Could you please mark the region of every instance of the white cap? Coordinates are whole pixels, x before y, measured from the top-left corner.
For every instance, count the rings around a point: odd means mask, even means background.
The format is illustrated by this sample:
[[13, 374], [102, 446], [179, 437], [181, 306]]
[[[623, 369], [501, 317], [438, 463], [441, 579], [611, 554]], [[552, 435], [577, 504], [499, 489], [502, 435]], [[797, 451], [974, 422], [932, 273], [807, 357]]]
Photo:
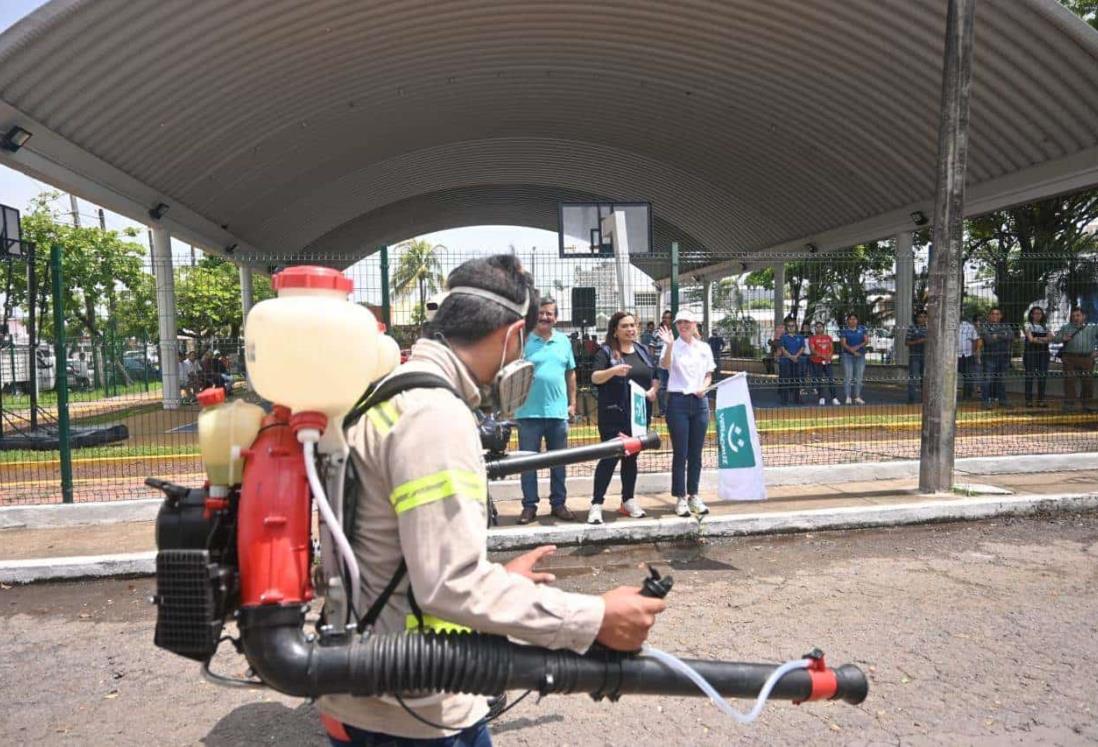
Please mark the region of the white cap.
[[688, 309], [680, 308], [677, 313], [674, 320], [675, 322], [684, 321], [695, 323], [697, 323], [697, 317]]

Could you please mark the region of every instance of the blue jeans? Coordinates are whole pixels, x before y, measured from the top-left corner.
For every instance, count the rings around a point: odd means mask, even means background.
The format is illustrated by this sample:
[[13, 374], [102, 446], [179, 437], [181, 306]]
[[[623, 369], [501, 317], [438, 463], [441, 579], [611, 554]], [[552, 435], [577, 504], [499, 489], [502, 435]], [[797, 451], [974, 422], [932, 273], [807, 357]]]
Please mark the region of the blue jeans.
[[[567, 446], [568, 426], [567, 420], [554, 418], [522, 418], [517, 420], [519, 449], [523, 451], [540, 452], [543, 439], [548, 451], [563, 449]], [[550, 505], [554, 507], [564, 505], [566, 498], [566, 466], [550, 467]], [[536, 507], [539, 501], [538, 492], [537, 475], [535, 471], [521, 473], [522, 503], [523, 507]]]
[[1007, 403], [1007, 398], [1005, 386], [1005, 379], [1006, 373], [1009, 369], [1009, 355], [985, 354], [983, 358], [983, 364], [984, 384], [982, 390], [982, 401], [988, 405], [992, 399], [996, 399], [1003, 403]]
[[795, 404], [801, 404], [800, 390], [804, 374], [804, 359], [793, 360], [785, 357], [778, 360], [779, 368], [779, 396], [782, 404], [787, 404], [791, 401]]
[[702, 452], [709, 422], [709, 404], [707, 398], [673, 392], [668, 395], [667, 423], [671, 438], [673, 451], [672, 464], [672, 495], [677, 498], [698, 494], [702, 460]]
[[[492, 741], [487, 726], [483, 721], [450, 737], [420, 739], [395, 736], [364, 730], [348, 725], [342, 725], [345, 734], [337, 736], [329, 731], [328, 738], [333, 747], [492, 747]], [[343, 735], [349, 739], [342, 739]]]
[[908, 395], [908, 403], [916, 403], [918, 394], [918, 399], [921, 399], [922, 385], [922, 381], [925, 374], [925, 360], [923, 355], [911, 355], [909, 359], [907, 391]]
[[843, 351], [841, 356], [844, 372], [844, 394], [846, 399], [851, 399], [853, 386], [853, 398], [860, 398], [863, 384], [866, 361], [864, 354], [855, 356]]

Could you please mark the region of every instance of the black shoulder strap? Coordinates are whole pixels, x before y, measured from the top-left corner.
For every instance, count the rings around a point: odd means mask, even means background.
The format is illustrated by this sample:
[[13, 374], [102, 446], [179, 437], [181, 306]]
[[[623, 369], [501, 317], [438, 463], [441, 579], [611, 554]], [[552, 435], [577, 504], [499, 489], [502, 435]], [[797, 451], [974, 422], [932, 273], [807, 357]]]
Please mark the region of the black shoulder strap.
[[420, 371], [410, 371], [396, 373], [371, 385], [361, 396], [355, 405], [343, 420], [344, 429], [355, 423], [371, 408], [403, 392], [413, 389], [443, 388], [448, 390], [460, 399], [460, 395], [450, 382], [438, 375]]
[[369, 608], [364, 617], [359, 620], [357, 626], [357, 632], [361, 634], [368, 628], [372, 628], [397, 586], [406, 574], [407, 566], [403, 556], [397, 570], [385, 587]]
[[[437, 375], [426, 372], [410, 371], [392, 375], [373, 385], [367, 389], [343, 422], [344, 429], [357, 421], [371, 408], [403, 392], [413, 389], [425, 389], [436, 388], [447, 389], [460, 399], [460, 395], [449, 381]], [[357, 630], [360, 634], [375, 624], [379, 616], [408, 570], [403, 556], [397, 570], [362, 618], [358, 621]], [[414, 601], [409, 587], [409, 600], [422, 629], [422, 615]]]

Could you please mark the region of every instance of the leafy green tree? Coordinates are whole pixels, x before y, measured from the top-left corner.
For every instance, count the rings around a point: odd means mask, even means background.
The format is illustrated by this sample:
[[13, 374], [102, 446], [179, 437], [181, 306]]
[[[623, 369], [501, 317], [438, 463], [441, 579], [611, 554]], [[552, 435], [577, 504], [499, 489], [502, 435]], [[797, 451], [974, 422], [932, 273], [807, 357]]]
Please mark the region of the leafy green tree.
[[996, 298], [1006, 320], [1019, 324], [1030, 305], [1047, 298], [1051, 289], [1056, 297], [1063, 292], [1071, 302], [1077, 302], [1098, 287], [1098, 243], [1090, 226], [1098, 219], [1098, 189], [1053, 198], [987, 214], [969, 221], [965, 248], [966, 258], [991, 280]]
[[414, 319], [425, 320], [427, 295], [436, 293], [443, 285], [444, 279], [440, 262], [432, 245], [427, 241], [416, 239], [399, 244], [397, 248], [401, 253], [392, 280], [393, 291], [396, 296], [406, 298], [418, 290], [419, 305], [413, 314]]
[[[239, 269], [236, 265], [221, 257], [206, 255], [194, 265], [177, 268], [175, 272], [175, 284], [177, 300], [177, 326], [181, 335], [193, 338], [200, 343], [219, 338], [238, 339], [243, 325], [243, 317]], [[255, 304], [274, 295], [269, 278], [253, 275], [253, 296]]]
[[1098, 30], [1098, 0], [1061, 0], [1062, 4], [1073, 12], [1094, 28]]
[[[120, 299], [128, 299], [136, 290], [139, 294], [149, 278], [144, 271], [146, 248], [135, 241], [133, 231], [103, 230], [97, 226], [77, 227], [68, 224], [63, 216], [50, 206], [60, 193], [44, 192], [31, 201], [31, 210], [22, 218], [23, 236], [36, 246], [36, 266], [39, 288], [36, 304], [39, 312], [38, 328], [40, 339], [54, 339], [53, 324], [49, 323], [52, 306], [49, 273], [49, 254], [51, 245], [61, 247], [63, 285], [62, 296], [66, 333], [70, 338], [89, 337], [94, 347], [96, 376], [101, 379], [104, 365], [98, 356], [106, 341], [107, 333], [117, 334], [116, 314]], [[11, 275], [11, 305], [27, 309], [26, 271], [19, 262], [3, 270]], [[9, 277], [3, 277], [5, 289]]]
[[[894, 250], [889, 242], [870, 242], [852, 247], [845, 252], [823, 259], [810, 259], [787, 262], [785, 268], [785, 279], [790, 303], [787, 313], [794, 313], [804, 308], [804, 319], [827, 318], [841, 325], [847, 313], [854, 312], [868, 326], [879, 324], [887, 315], [887, 305], [882, 305], [872, 297], [886, 293], [877, 285], [888, 279], [894, 267]], [[772, 290], [774, 283], [773, 269], [769, 267], [749, 273], [744, 282], [745, 287]]]

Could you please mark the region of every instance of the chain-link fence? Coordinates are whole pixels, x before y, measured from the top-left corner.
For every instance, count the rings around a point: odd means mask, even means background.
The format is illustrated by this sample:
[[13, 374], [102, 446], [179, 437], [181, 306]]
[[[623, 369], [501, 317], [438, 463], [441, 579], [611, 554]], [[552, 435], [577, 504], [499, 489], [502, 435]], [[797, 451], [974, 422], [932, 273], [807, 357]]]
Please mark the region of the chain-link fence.
[[[57, 316], [45, 297], [39, 305], [41, 340], [37, 409], [32, 411], [19, 336], [9, 332], [2, 351], [3, 448], [0, 452], [0, 505], [118, 500], [153, 496], [141, 483], [149, 474], [193, 485], [203, 480], [198, 453], [195, 393], [210, 386], [223, 387], [230, 398], [259, 399], [249, 390], [243, 366], [240, 276], [235, 265], [209, 256], [174, 269], [179, 392], [164, 393], [152, 268], [146, 256], [141, 277], [117, 280], [89, 306], [83, 293], [60, 292], [60, 304], [78, 305]], [[926, 305], [928, 250], [917, 241], [908, 261], [889, 241], [819, 257], [724, 257], [718, 271], [705, 276], [699, 259], [679, 257], [678, 305], [694, 310], [719, 362], [719, 377], [747, 371], [766, 465], [795, 467], [919, 458], [925, 322], [917, 315]], [[1082, 305], [1091, 323], [1098, 321], [1098, 264], [1094, 256], [996, 256], [974, 255], [965, 264], [956, 456], [1098, 452], [1098, 417], [1093, 399], [1083, 401], [1084, 384], [1093, 384], [1093, 347], [1083, 352], [1081, 338], [1093, 339], [1071, 325], [1071, 307]], [[516, 252], [542, 292], [558, 301], [558, 329], [569, 337], [577, 364], [578, 396], [569, 438], [573, 445], [598, 441], [598, 406], [590, 372], [610, 315], [624, 306], [636, 316], [645, 343], [671, 301], [672, 255], [638, 257], [634, 266], [619, 268], [612, 259], [559, 259], [555, 248]], [[407, 243], [373, 254], [344, 270], [355, 286], [352, 300], [390, 318], [390, 332], [406, 351], [417, 337], [428, 299], [441, 290], [448, 271], [478, 254]], [[670, 468], [670, 441], [659, 411], [652, 422], [666, 448], [640, 455], [640, 470], [659, 473]], [[256, 302], [271, 295], [269, 279], [257, 271], [253, 281]], [[717, 465], [712, 432], [704, 450], [705, 467]], [[301, 257], [265, 258], [267, 267], [300, 264]], [[69, 449], [63, 449], [58, 428], [67, 409]], [[63, 370], [58, 370], [53, 345], [63, 331]], [[1045, 320], [1027, 318], [1034, 305], [1045, 311]], [[571, 474], [589, 474], [595, 465], [576, 465]], [[18, 328], [18, 303], [8, 330]], [[67, 389], [67, 405], [58, 403], [61, 388]], [[38, 287], [51, 286], [45, 270]]]

